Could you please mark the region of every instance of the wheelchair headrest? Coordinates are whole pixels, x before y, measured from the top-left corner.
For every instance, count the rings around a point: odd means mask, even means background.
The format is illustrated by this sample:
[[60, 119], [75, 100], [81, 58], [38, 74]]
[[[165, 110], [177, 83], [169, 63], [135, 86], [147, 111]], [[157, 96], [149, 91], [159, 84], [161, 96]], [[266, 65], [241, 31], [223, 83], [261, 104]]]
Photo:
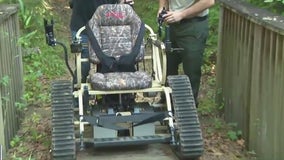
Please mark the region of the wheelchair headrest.
[[127, 4], [103, 4], [105, 5], [100, 5], [96, 10], [89, 22], [89, 24], [91, 27], [93, 23], [93, 25], [104, 26], [123, 25], [129, 25], [137, 23], [142, 23], [139, 21], [141, 21], [137, 14], [136, 14], [131, 6]]
[[[100, 6], [99, 6], [88, 23], [89, 26], [93, 33], [93, 34], [104, 53], [115, 58], [119, 58], [121, 55], [130, 53], [132, 48], [134, 45], [137, 38], [138, 37], [142, 22], [140, 18], [129, 4], [105, 4]], [[101, 61], [97, 57], [95, 51], [90, 47], [90, 58], [91, 62], [95, 63], [99, 63]], [[144, 47], [141, 47], [141, 53], [137, 56], [136, 61], [143, 59], [144, 53]]]

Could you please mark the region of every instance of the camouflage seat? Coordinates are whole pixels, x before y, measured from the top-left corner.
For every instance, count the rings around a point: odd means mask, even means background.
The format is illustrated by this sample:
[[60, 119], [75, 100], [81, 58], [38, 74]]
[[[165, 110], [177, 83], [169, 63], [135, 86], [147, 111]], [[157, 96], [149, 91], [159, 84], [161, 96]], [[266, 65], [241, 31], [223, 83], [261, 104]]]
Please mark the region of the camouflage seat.
[[[117, 67], [113, 69], [98, 71], [90, 70], [88, 81], [95, 90], [127, 90], [148, 88], [151, 87], [152, 77], [145, 72], [141, 71], [136, 71], [135, 64], [143, 59], [145, 50], [144, 41], [137, 47], [136, 40], [138, 42], [141, 26], [145, 27], [143, 23], [130, 5], [124, 4], [107, 4], [99, 6], [86, 27], [89, 28], [88, 35], [93, 34], [89, 47], [90, 61], [94, 64], [104, 64], [110, 68], [114, 66], [124, 66], [118, 63], [124, 58], [126, 63], [128, 63], [129, 59], [125, 59], [125, 56], [135, 55], [133, 59], [133, 69], [128, 69], [132, 66]], [[104, 63], [105, 60], [111, 60], [110, 62]], [[96, 40], [96, 45], [91, 41]], [[133, 49], [139, 52], [134, 53]], [[98, 48], [93, 46], [99, 46]], [[106, 57], [107, 59], [101, 58]]]
[[123, 90], [140, 89], [147, 88], [151, 87], [151, 79], [149, 75], [147, 73], [139, 71], [135, 71], [137, 72], [116, 72], [101, 74], [103, 73], [95, 73], [91, 74], [90, 79], [92, 88], [94, 89], [101, 90], [118, 90], [125, 89]]

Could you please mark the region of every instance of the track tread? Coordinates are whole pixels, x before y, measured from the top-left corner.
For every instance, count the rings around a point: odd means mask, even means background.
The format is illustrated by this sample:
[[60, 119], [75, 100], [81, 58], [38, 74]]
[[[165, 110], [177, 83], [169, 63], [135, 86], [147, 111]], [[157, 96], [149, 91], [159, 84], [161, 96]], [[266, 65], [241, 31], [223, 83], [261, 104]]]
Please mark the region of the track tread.
[[173, 148], [175, 152], [181, 159], [192, 159], [200, 157], [204, 151], [204, 147], [201, 129], [199, 120], [194, 100], [190, 82], [189, 78], [185, 75], [177, 75], [173, 76], [168, 76], [168, 83], [172, 90], [172, 101], [174, 108], [174, 114], [175, 120], [177, 124], [177, 131], [179, 135], [179, 144]]
[[75, 142], [74, 121], [73, 103], [72, 84], [70, 81], [60, 80], [61, 81], [56, 81], [52, 83], [51, 87], [52, 87], [51, 95], [52, 103], [52, 146], [53, 152], [52, 150], [54, 160], [72, 160], [76, 159], [76, 147]]

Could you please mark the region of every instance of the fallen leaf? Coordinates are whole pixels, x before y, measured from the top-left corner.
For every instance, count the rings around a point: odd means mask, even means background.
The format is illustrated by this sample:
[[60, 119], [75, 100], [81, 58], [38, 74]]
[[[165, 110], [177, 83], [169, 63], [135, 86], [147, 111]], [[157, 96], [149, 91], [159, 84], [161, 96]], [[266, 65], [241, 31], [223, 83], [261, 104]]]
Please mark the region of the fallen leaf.
[[244, 139], [240, 139], [236, 141], [238, 145], [239, 145], [243, 147], [245, 147], [245, 140]]

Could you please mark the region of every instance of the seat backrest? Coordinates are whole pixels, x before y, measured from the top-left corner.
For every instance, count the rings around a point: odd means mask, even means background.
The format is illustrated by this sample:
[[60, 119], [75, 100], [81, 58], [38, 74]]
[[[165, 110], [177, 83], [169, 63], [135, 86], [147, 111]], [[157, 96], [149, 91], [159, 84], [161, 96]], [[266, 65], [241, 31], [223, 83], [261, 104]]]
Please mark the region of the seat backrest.
[[[119, 59], [122, 55], [126, 54], [130, 54], [133, 46], [134, 46], [139, 33], [142, 21], [135, 12], [132, 7], [126, 4], [106, 4], [99, 6], [88, 23], [88, 24], [96, 39], [103, 53], [116, 59]], [[90, 43], [89, 47], [90, 61], [96, 64], [101, 63]], [[139, 52], [136, 58], [136, 62], [137, 61], [143, 60], [145, 47], [143, 42], [140, 49], [140, 54]]]

